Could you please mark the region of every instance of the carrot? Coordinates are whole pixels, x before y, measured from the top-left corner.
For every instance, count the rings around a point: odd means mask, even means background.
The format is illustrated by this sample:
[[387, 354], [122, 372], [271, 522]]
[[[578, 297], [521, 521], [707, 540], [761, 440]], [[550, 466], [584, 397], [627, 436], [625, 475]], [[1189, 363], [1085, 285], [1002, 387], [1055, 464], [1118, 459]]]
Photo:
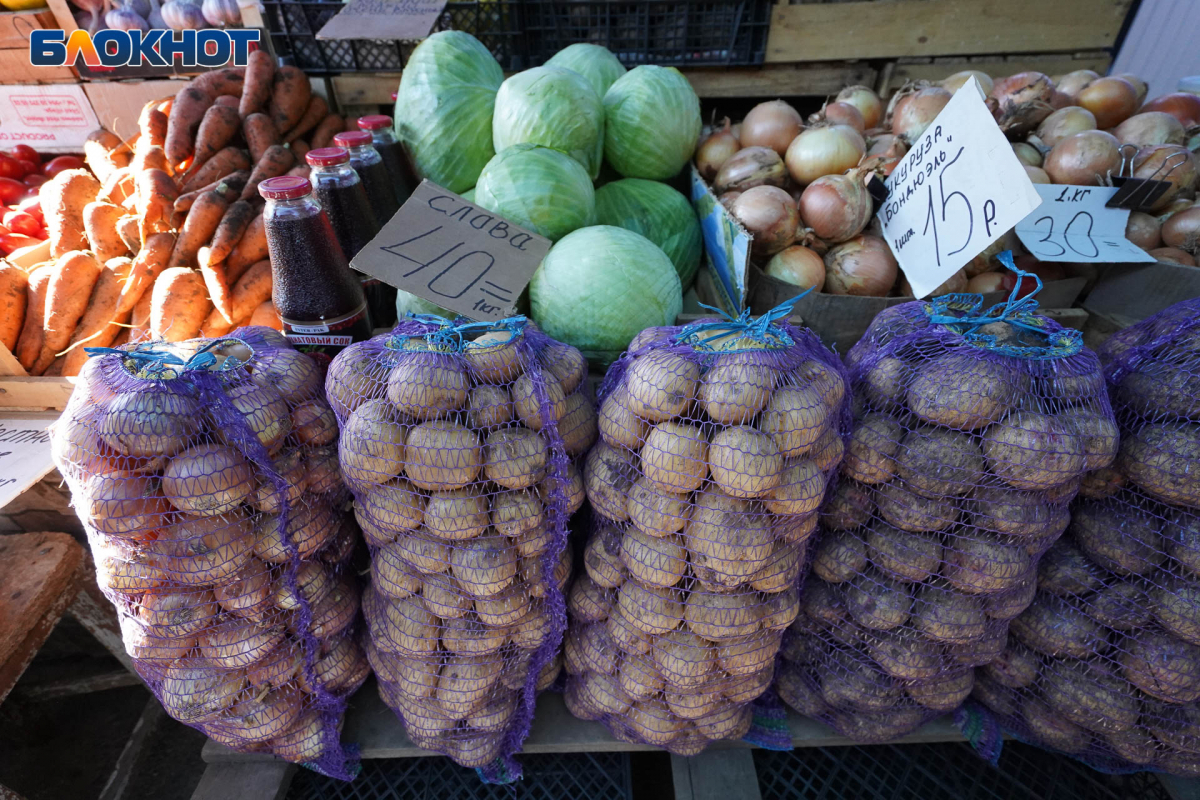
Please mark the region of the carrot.
[[189, 171], [194, 172], [219, 152], [238, 134], [241, 122], [236, 109], [224, 105], [214, 104], [206, 112], [197, 131], [193, 161]]
[[260, 326], [269, 327], [282, 332], [283, 326], [281, 318], [271, 300], [267, 300], [258, 306], [252, 314], [247, 324], [253, 326]]
[[214, 308], [208, 315], [201, 327], [199, 333], [200, 336], [208, 338], [219, 338], [225, 336], [239, 324], [228, 321], [219, 313]]
[[128, 343], [129, 343], [132, 329], [130, 326], [126, 325], [121, 327], [117, 336], [111, 344], [110, 347], [116, 348]]
[[238, 96], [228, 94], [224, 94], [217, 97], [214, 104], [217, 105], [232, 108], [235, 110], [239, 107], [240, 99]]
[[272, 272], [269, 260], [262, 260], [252, 265], [237, 281], [232, 290], [232, 319], [237, 320], [248, 318], [261, 303], [271, 299], [272, 287]]
[[23, 326], [28, 300], [28, 276], [23, 269], [4, 261], [0, 261], [0, 343], [11, 352], [15, 352], [17, 342]]
[[153, 101], [144, 106], [139, 118], [139, 128], [140, 136], [138, 144], [145, 147], [150, 146], [165, 146], [168, 124], [167, 115], [157, 108], [157, 104]]
[[32, 371], [35, 376], [44, 372], [67, 345], [86, 309], [89, 297], [101, 274], [102, 267], [93, 254], [87, 251], [73, 251], [62, 256], [57, 260], [46, 290], [45, 317], [42, 324], [43, 338], [40, 352]]
[[83, 222], [83, 208], [95, 199], [102, 185], [85, 169], [64, 170], [41, 187], [40, 194], [42, 208], [51, 244], [51, 255], [56, 257], [72, 251], [85, 249], [88, 245]]
[[310, 178], [311, 169], [307, 164], [295, 166], [285, 174], [303, 177], [307, 179]]
[[150, 146], [143, 148], [139, 148], [129, 167], [134, 175], [140, 172], [150, 169], [158, 169], [170, 173], [174, 173], [174, 166], [169, 161], [163, 148], [159, 146]]
[[129, 149], [117, 135], [105, 129], [101, 128], [89, 134], [84, 144], [85, 161], [94, 174], [103, 182], [113, 170], [128, 165], [131, 157]]
[[245, 117], [243, 124], [243, 131], [253, 162], [257, 163], [261, 156], [270, 146], [282, 143], [279, 132], [269, 116], [263, 113], [253, 113]]
[[190, 209], [179, 232], [169, 264], [172, 267], [194, 267], [198, 249], [211, 239], [219, 224], [228, 204], [217, 191], [203, 194]]
[[269, 113], [279, 131], [284, 132], [291, 130], [303, 117], [311, 98], [311, 86], [308, 78], [299, 68], [292, 66], [283, 66], [275, 72], [269, 109]]
[[137, 205], [141, 238], [144, 242], [150, 234], [169, 229], [173, 210], [173, 204], [178, 195], [178, 190], [173, 180], [165, 171], [155, 169], [140, 173], [137, 177]]
[[140, 233], [137, 214], [123, 214], [117, 222], [116, 227], [118, 234], [130, 252], [135, 254], [139, 252], [141, 247]]
[[170, 267], [159, 276], [154, 285], [150, 310], [150, 330], [154, 338], [174, 342], [194, 338], [198, 333], [211, 308], [207, 295], [204, 282], [198, 272], [184, 267]]
[[[205, 113], [214, 102], [216, 96], [190, 83], [178, 92], [173, 102], [168, 120], [167, 134], [164, 146], [166, 156], [172, 165], [178, 165], [192, 155], [194, 146], [193, 137]], [[199, 82], [198, 78], [191, 83]]]
[[258, 210], [256, 204], [248, 200], [238, 200], [228, 206], [212, 238], [209, 250], [209, 260], [213, 262], [224, 261], [231, 253], [244, 234]]
[[249, 55], [239, 109], [240, 116], [244, 119], [266, 106], [271, 97], [275, 66], [274, 58], [265, 50], [259, 49]]
[[31, 372], [40, 354], [44, 338], [43, 324], [45, 313], [47, 291], [50, 279], [55, 271], [55, 263], [47, 263], [29, 273], [26, 295], [26, 304], [24, 320], [14, 353], [25, 370]]
[[240, 199], [245, 199], [257, 196], [259, 183], [267, 179], [285, 174], [295, 164], [295, 158], [292, 152], [282, 145], [273, 145], [267, 149], [255, 166], [248, 181], [241, 194]]
[[108, 347], [120, 331], [119, 323], [117, 311], [123, 280], [117, 269], [110, 265], [104, 265], [87, 301], [86, 308], [75, 329], [66, 352], [62, 375], [78, 375], [88, 357], [85, 347]]
[[265, 231], [263, 216], [261, 210], [252, 220], [234, 250], [226, 260], [226, 267], [229, 282], [236, 282], [246, 271], [250, 266], [257, 262], [268, 258], [269, 254]]
[[147, 238], [141, 249], [131, 263], [129, 276], [122, 290], [121, 300], [118, 306], [118, 312], [130, 311], [139, 303], [143, 295], [149, 295], [151, 288], [159, 275], [165, 270], [175, 244], [175, 235], [167, 232], [153, 234]]
[[130, 318], [129, 341], [137, 342], [146, 340], [150, 338], [150, 323], [153, 281], [146, 289], [135, 304]]
[[313, 94], [302, 117], [284, 137], [285, 143], [291, 142], [313, 129], [327, 116], [329, 109], [325, 100], [321, 95]]
[[206, 186], [179, 196], [174, 203], [175, 212], [186, 212], [195, 202], [198, 197], [206, 192], [220, 190], [229, 202], [236, 200], [249, 177], [249, 170], [239, 170]]
[[230, 295], [230, 285], [224, 261], [212, 261], [208, 255], [208, 248], [202, 247], [199, 254], [200, 271], [213, 306], [213, 312], [230, 321], [231, 315], [232, 301]]
[[296, 164], [303, 164], [305, 161], [305, 157], [311, 148], [307, 142], [303, 139], [294, 139], [289, 145], [294, 157]]
[[117, 225], [123, 214], [121, 207], [100, 201], [93, 201], [85, 206], [83, 218], [85, 230], [92, 249], [100, 263], [106, 262], [110, 259], [123, 256], [129, 251], [117, 230]]
[[200, 75], [191, 80], [192, 87], [202, 90], [214, 97], [221, 95], [241, 95], [243, 90], [246, 69], [239, 67], [218, 70]]
[[335, 135], [345, 129], [345, 122], [342, 116], [335, 114], [328, 114], [318, 125], [310, 139], [310, 145], [314, 149], [330, 146]]
[[215, 155], [200, 168], [190, 175], [181, 188], [185, 192], [189, 192], [215, 182], [228, 175], [240, 170], [249, 170], [252, 165], [248, 154], [245, 150], [231, 146], [225, 148]]

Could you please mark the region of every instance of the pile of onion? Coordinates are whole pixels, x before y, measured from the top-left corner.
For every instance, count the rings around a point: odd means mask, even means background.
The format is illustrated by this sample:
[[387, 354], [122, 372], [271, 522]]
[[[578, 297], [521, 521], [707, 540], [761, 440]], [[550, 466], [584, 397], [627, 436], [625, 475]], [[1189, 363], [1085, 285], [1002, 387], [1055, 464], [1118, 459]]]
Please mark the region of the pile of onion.
[[995, 82], [990, 96], [996, 105], [994, 114], [1002, 131], [1011, 136], [1024, 134], [1034, 129], [1053, 112], [1054, 85], [1048, 76], [1038, 72], [1022, 72]]
[[1114, 77], [1102, 77], [1091, 82], [1078, 93], [1077, 103], [1094, 114], [1097, 127], [1103, 130], [1113, 128], [1134, 114], [1138, 107], [1137, 89], [1125, 79]]
[[780, 155], [770, 148], [759, 146], [749, 146], [737, 152], [726, 160], [718, 171], [713, 183], [713, 189], [719, 195], [729, 191], [744, 191], [755, 186], [766, 185], [781, 187], [787, 183], [788, 172]]
[[757, 104], [744, 118], [738, 139], [743, 147], [751, 147], [758, 146], [770, 148], [780, 155], [784, 154], [793, 140], [803, 129], [803, 122], [799, 113], [789, 104], [780, 99]]
[[775, 254], [765, 266], [764, 273], [771, 277], [804, 289], [811, 289], [817, 292], [822, 291], [826, 280], [826, 271], [824, 261], [820, 255], [808, 247], [801, 245], [792, 245]]
[[1130, 213], [1125, 233], [1125, 237], [1132, 243], [1146, 251], [1150, 251], [1162, 245], [1161, 225], [1158, 219], [1148, 214], [1135, 211]]
[[1193, 207], [1173, 215], [1162, 225], [1161, 232], [1162, 242], [1167, 246], [1181, 249], [1194, 256], [1200, 256], [1200, 207]]
[[714, 131], [700, 143], [697, 149], [695, 160], [696, 167], [703, 179], [710, 183], [716, 178], [718, 172], [725, 163], [741, 149], [741, 144], [732, 132], [729, 118], [725, 118], [723, 125], [720, 129]]
[[801, 217], [790, 194], [782, 189], [772, 186], [755, 186], [741, 193], [732, 203], [731, 213], [753, 236], [752, 253], [759, 256], [774, 255], [793, 243]]
[[805, 186], [823, 176], [840, 174], [858, 165], [866, 151], [865, 141], [858, 131], [846, 125], [832, 125], [823, 127], [815, 127], [804, 131], [795, 138], [787, 148], [785, 158], [787, 171], [798, 185]]
[[1183, 145], [1185, 138], [1184, 127], [1175, 116], [1161, 111], [1144, 111], [1130, 117], [1118, 125], [1113, 132], [1121, 144], [1130, 144], [1140, 147], [1163, 144]]
[[835, 98], [836, 103], [844, 103], [855, 107], [863, 117], [865, 128], [870, 129], [877, 127], [883, 120], [883, 105], [878, 95], [868, 87], [862, 86], [852, 86], [842, 89]]
[[1067, 97], [1072, 103], [1076, 103], [1080, 93], [1086, 86], [1101, 77], [1098, 73], [1092, 70], [1084, 69], [1071, 72], [1054, 79], [1055, 89]]
[[831, 243], [843, 242], [860, 233], [871, 220], [873, 205], [862, 174], [857, 170], [852, 170], [847, 174], [823, 176], [805, 188], [799, 202], [799, 212], [804, 225], [823, 241]]
[[968, 82], [972, 76], [976, 79], [985, 98], [991, 93], [994, 85], [993, 79], [986, 73], [976, 70], [965, 70], [956, 73], [941, 81], [940, 85], [952, 93], [954, 93]]
[[1141, 112], [1156, 111], [1162, 111], [1170, 114], [1178, 119], [1185, 129], [1189, 129], [1200, 126], [1200, 95], [1178, 92], [1156, 98], [1146, 103], [1140, 110]]
[[1052, 148], [1064, 139], [1074, 134], [1097, 128], [1096, 119], [1092, 112], [1077, 106], [1069, 106], [1054, 111], [1038, 126], [1036, 136], [1045, 146]]
[[1193, 191], [1196, 187], [1198, 174], [1196, 159], [1192, 153], [1184, 147], [1175, 145], [1153, 145], [1139, 149], [1134, 159], [1133, 168], [1133, 177], [1167, 181], [1173, 184], [1152, 207], [1151, 211], [1163, 211], [1181, 194]]
[[952, 98], [951, 92], [939, 86], [928, 86], [905, 96], [897, 102], [892, 115], [892, 133], [901, 138], [906, 144], [911, 145], [916, 141]]
[[824, 258], [826, 270], [825, 293], [839, 295], [872, 296], [887, 296], [896, 282], [898, 265], [887, 243], [879, 237], [868, 235], [860, 235], [830, 249]]
[[1120, 144], [1113, 135], [1101, 130], [1086, 130], [1067, 137], [1054, 146], [1045, 159], [1043, 168], [1055, 184], [1103, 185], [1109, 174], [1117, 171], [1121, 163]]

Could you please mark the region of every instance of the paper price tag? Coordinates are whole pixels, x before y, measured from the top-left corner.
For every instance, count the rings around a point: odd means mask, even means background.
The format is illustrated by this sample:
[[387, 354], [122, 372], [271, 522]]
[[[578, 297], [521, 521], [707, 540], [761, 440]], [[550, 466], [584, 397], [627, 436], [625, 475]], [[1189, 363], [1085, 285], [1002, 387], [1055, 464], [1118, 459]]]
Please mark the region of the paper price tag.
[[326, 23], [317, 34], [317, 39], [381, 39], [414, 40], [427, 37], [445, 8], [447, 0], [350, 0], [343, 9]]
[[417, 295], [437, 305], [478, 321], [495, 321], [515, 314], [515, 303], [550, 248], [552, 242], [470, 202], [456, 194], [424, 180], [376, 237], [353, 258], [351, 266], [392, 286]]
[[1094, 186], [1048, 185], [1040, 184], [1034, 186], [1043, 200], [1042, 204], [1016, 226], [1016, 234], [1029, 251], [1041, 261], [1092, 262], [1112, 263], [1121, 262], [1154, 262], [1155, 258], [1124, 237], [1130, 211], [1123, 209], [1106, 207], [1105, 203], [1117, 192], [1117, 188]]
[[886, 238], [918, 299], [927, 295], [1038, 206], [1040, 198], [982, 99], [978, 83], [973, 78], [960, 89], [901, 161], [886, 182], [889, 193], [878, 214]]
[[51, 471], [53, 465], [48, 427], [56, 420], [56, 414], [0, 415], [0, 508], [2, 508]]

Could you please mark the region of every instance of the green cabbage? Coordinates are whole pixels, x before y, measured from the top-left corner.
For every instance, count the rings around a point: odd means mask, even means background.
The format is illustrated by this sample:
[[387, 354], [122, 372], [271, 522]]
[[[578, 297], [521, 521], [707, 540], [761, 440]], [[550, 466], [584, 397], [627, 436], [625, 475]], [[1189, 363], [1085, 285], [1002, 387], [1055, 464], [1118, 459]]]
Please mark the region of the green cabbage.
[[648, 327], [673, 325], [682, 308], [682, 291], [678, 275], [670, 259], [653, 242], [637, 233], [613, 226], [593, 226], [580, 229], [564, 237], [551, 249], [534, 275], [530, 287], [532, 318], [549, 336], [575, 346], [595, 366], [605, 366], [619, 357], [636, 334]]
[[601, 99], [586, 78], [576, 72], [558, 67], [542, 66], [516, 74], [504, 81], [497, 94], [491, 130], [495, 152], [500, 152], [516, 144], [530, 143], [552, 148], [567, 154], [582, 164], [592, 179], [597, 176], [603, 156], [604, 109]]
[[678, 273], [684, 290], [690, 287], [695, 277], [702, 252], [702, 235], [700, 225], [691, 204], [684, 195], [664, 183], [642, 179], [630, 178], [612, 182], [598, 189], [595, 194], [597, 224], [621, 227], [643, 235], [660, 247], [673, 262]]
[[583, 75], [593, 86], [602, 99], [610, 86], [627, 71], [617, 58], [606, 48], [600, 45], [585, 43], [575, 43], [561, 50], [545, 63], [549, 66], [554, 66], [572, 70]]
[[562, 152], [533, 144], [518, 144], [501, 151], [484, 168], [475, 189], [474, 203], [554, 241], [577, 229], [595, 223], [595, 199], [591, 178], [579, 163]]
[[677, 69], [643, 65], [626, 73], [610, 87], [603, 100], [606, 116], [604, 153], [608, 162], [623, 176], [661, 180], [673, 177], [683, 168], [693, 154], [702, 125], [698, 98], [686, 78]]
[[473, 186], [472, 188], [458, 194], [462, 197], [469, 202], [475, 203], [475, 190]]
[[453, 192], [462, 192], [474, 185], [482, 168], [494, 154], [491, 135], [491, 120], [497, 92], [504, 78], [501, 67], [486, 47], [468, 33], [445, 31], [433, 34], [416, 47], [405, 66], [399, 86], [395, 107], [395, 127], [398, 138], [407, 144], [419, 175]]

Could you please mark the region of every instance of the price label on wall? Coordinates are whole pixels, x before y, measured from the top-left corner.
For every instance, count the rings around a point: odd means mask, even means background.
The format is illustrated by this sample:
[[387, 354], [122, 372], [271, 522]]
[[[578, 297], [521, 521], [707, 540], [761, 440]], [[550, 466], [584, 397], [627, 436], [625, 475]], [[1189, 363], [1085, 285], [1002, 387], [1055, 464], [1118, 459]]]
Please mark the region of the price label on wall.
[[1116, 188], [1095, 186], [1049, 185], [1039, 184], [1035, 187], [1044, 202], [1016, 226], [1016, 234], [1029, 251], [1041, 261], [1090, 262], [1155, 262], [1155, 258], [1124, 237], [1130, 210], [1106, 207], [1105, 203], [1117, 192]]
[[550, 241], [468, 201], [458, 195], [425, 180], [373, 240], [352, 259], [351, 266], [390, 285], [475, 320], [492, 321], [514, 315], [517, 300], [552, 245]]
[[1041, 199], [983, 101], [977, 81], [973, 78], [959, 90], [903, 158], [886, 182], [890, 194], [878, 212], [886, 238], [918, 299], [927, 295], [1037, 207]]

